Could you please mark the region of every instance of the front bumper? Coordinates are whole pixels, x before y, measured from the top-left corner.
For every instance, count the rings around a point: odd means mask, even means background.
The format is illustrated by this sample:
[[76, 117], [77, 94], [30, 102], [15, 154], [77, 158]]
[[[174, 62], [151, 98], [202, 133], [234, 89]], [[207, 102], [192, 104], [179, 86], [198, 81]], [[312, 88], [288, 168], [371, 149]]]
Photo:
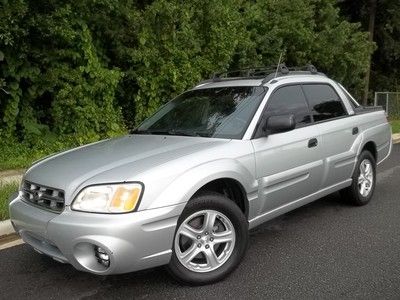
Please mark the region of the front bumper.
[[[178, 218], [186, 204], [165, 207], [126, 214], [95, 214], [72, 211], [68, 207], [60, 214], [40, 209], [26, 203], [18, 197], [10, 203], [10, 214], [12, 223], [16, 231], [26, 243], [30, 245], [36, 250], [53, 258], [58, 261], [71, 263], [76, 269], [104, 275], [130, 272], [162, 265], [168, 263], [171, 256], [174, 233]], [[110, 267], [105, 267], [96, 259], [94, 249], [97, 246], [105, 249], [110, 259]]]

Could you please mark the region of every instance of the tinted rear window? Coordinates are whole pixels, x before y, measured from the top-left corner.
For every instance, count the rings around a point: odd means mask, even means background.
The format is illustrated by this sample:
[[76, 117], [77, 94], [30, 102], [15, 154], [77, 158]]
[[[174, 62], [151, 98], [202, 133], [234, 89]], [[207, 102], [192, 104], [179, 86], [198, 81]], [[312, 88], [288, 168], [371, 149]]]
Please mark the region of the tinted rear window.
[[347, 114], [344, 108], [342, 101], [332, 87], [328, 85], [324, 84], [310, 84], [308, 85], [303, 85], [303, 89], [309, 103], [315, 122], [326, 120], [343, 116]]

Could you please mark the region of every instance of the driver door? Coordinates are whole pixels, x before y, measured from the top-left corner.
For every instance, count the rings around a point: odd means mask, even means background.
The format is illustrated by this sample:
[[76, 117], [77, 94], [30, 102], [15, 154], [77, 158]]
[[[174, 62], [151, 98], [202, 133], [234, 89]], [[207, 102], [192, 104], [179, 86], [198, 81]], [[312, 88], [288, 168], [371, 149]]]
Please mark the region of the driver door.
[[256, 174], [259, 188], [258, 195], [260, 200], [259, 215], [263, 214], [282, 207], [316, 192], [320, 189], [323, 175], [323, 160], [319, 133], [316, 127], [312, 125], [311, 113], [300, 85], [289, 85], [291, 86], [278, 87], [269, 98], [262, 118], [267, 120], [270, 116], [292, 114], [296, 117], [296, 129], [289, 131], [267, 135], [261, 129], [257, 129], [256, 138], [252, 140], [255, 153], [256, 167]]

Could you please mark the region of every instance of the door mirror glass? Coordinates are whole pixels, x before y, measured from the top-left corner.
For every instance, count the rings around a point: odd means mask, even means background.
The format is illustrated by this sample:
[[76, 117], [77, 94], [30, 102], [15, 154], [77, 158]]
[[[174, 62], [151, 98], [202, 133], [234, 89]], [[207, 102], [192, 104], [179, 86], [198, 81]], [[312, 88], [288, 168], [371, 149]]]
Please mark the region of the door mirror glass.
[[289, 131], [295, 129], [296, 126], [295, 117], [293, 114], [286, 114], [288, 115], [283, 115], [271, 116], [266, 120], [265, 131], [268, 134], [284, 132]]

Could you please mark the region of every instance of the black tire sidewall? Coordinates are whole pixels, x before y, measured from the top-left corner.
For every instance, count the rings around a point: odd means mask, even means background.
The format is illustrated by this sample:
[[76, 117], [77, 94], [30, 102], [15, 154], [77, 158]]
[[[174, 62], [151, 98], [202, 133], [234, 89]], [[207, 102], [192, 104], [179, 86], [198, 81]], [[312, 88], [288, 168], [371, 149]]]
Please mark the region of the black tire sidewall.
[[[234, 202], [220, 194], [213, 193], [199, 196], [190, 200], [178, 220], [173, 242], [172, 249], [173, 253], [168, 268], [169, 272], [179, 281], [186, 284], [197, 285], [207, 284], [218, 281], [224, 278], [236, 268], [242, 259], [246, 251], [248, 243], [248, 222], [240, 209]], [[231, 255], [225, 263], [217, 269], [209, 272], [202, 273], [198, 273], [190, 270], [181, 264], [176, 255], [174, 245], [176, 233], [179, 227], [186, 218], [200, 210], [215, 210], [225, 215], [232, 223], [234, 227], [236, 236], [235, 239], [235, 246]]]

